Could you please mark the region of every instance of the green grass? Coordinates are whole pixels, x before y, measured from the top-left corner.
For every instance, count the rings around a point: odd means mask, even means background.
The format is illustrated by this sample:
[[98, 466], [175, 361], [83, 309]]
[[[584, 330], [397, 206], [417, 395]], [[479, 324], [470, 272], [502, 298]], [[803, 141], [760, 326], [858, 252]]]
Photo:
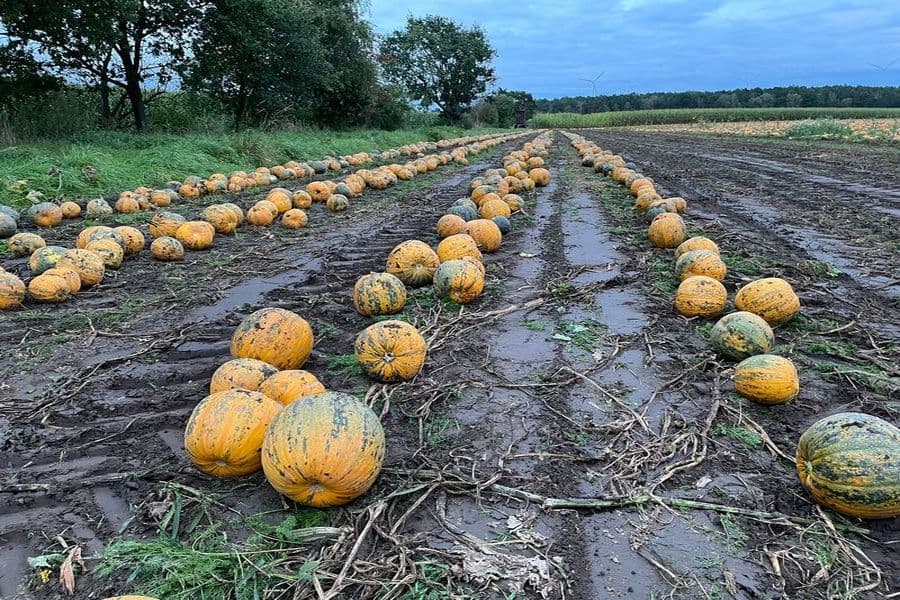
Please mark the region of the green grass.
[[787, 137], [792, 138], [834, 139], [845, 140], [850, 140], [859, 138], [851, 128], [832, 119], [822, 118], [824, 119], [817, 119], [805, 120], [793, 125], [783, 134]]
[[889, 108], [739, 108], [737, 109], [673, 109], [622, 111], [585, 114], [569, 113], [539, 113], [531, 121], [532, 126], [542, 128], [566, 128], [623, 126], [707, 122], [758, 121], [777, 120], [798, 120], [836, 118], [900, 118], [900, 109]]
[[364, 375], [364, 370], [354, 354], [348, 355], [337, 355], [329, 357], [327, 363], [326, 371], [331, 374]]
[[713, 434], [726, 437], [745, 445], [753, 449], [757, 449], [762, 448], [762, 439], [753, 431], [745, 427], [720, 424], [713, 430]]
[[[96, 132], [58, 141], [41, 141], [0, 149], [0, 203], [21, 207], [28, 205], [25, 195], [32, 190], [40, 191], [49, 198], [56, 197], [58, 188], [62, 197], [87, 198], [113, 194], [142, 185], [159, 186], [172, 179], [180, 180], [191, 174], [203, 177], [213, 172], [253, 169], [258, 166], [279, 164], [292, 160], [312, 160], [326, 156], [387, 149], [423, 140], [433, 140], [486, 133], [494, 130], [430, 127], [395, 131], [365, 130], [334, 131], [313, 129], [288, 132], [247, 131], [234, 134], [202, 134], [180, 135], [140, 134], [121, 132]], [[94, 177], [86, 177], [83, 171], [89, 167], [97, 171]]]
[[566, 321], [560, 322], [557, 326], [557, 333], [552, 337], [554, 339], [566, 342], [590, 354], [598, 347], [602, 334], [605, 330], [604, 324], [591, 318], [578, 323]]

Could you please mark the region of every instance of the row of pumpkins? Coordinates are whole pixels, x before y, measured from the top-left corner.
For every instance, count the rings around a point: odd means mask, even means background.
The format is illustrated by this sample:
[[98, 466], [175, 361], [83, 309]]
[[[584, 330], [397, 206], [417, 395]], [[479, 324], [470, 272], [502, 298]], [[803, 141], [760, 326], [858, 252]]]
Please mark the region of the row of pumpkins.
[[[198, 220], [189, 220], [177, 213], [156, 209], [149, 223], [150, 249], [154, 258], [163, 261], [181, 260], [187, 250], [205, 250], [212, 246], [215, 236], [231, 234], [245, 222], [255, 226], [268, 226], [280, 217], [281, 224], [290, 230], [304, 227], [308, 222], [306, 210], [315, 202], [322, 202], [332, 211], [344, 211], [349, 205], [348, 197], [359, 197], [367, 189], [381, 189], [453, 162], [465, 161], [468, 155], [486, 150], [521, 134], [488, 137], [441, 154], [429, 154], [404, 164], [391, 164], [370, 170], [360, 169], [337, 182], [329, 180], [311, 182], [303, 189], [293, 191], [280, 187], [272, 188], [264, 198], [245, 212], [235, 203], [212, 204], [204, 208]], [[8, 249], [14, 256], [28, 256], [32, 278], [27, 285], [19, 277], [0, 268], [0, 310], [20, 307], [27, 294], [35, 302], [63, 302], [82, 289], [98, 284], [103, 278], [107, 269], [118, 269], [126, 257], [140, 252], [146, 246], [146, 238], [140, 229], [130, 226], [111, 227], [100, 225], [83, 229], [77, 236], [74, 249], [48, 244], [40, 235], [30, 232], [15, 233], [8, 239]]]
[[[275, 490], [299, 503], [317, 507], [341, 506], [366, 492], [375, 480], [383, 462], [385, 434], [379, 418], [366, 404], [345, 393], [328, 391], [315, 375], [301, 368], [312, 351], [315, 336], [308, 322], [297, 314], [280, 308], [265, 308], [248, 315], [235, 330], [231, 342], [232, 359], [219, 366], [210, 380], [209, 393], [194, 409], [185, 428], [184, 447], [196, 466], [209, 475], [227, 477], [252, 474], [261, 468]], [[549, 172], [542, 167], [550, 141], [545, 135], [504, 157], [504, 169], [492, 169], [472, 182], [470, 196], [448, 208], [435, 227], [442, 238], [436, 249], [417, 239], [398, 244], [387, 257], [385, 271], [360, 276], [351, 295], [355, 309], [366, 317], [378, 317], [399, 313], [405, 306], [408, 288], [432, 285], [436, 296], [465, 304], [480, 297], [484, 284], [483, 252], [495, 252], [502, 242], [502, 229], [510, 231], [509, 216], [523, 208], [523, 199], [510, 190], [523, 191], [549, 183]], [[412, 379], [423, 369], [428, 343], [414, 325], [399, 319], [377, 321], [358, 334], [353, 348], [356, 359], [365, 372], [376, 381], [390, 383]], [[458, 214], [463, 206], [468, 221]]]
[[[888, 518], [900, 516], [900, 429], [878, 417], [859, 413], [840, 413], [821, 419], [802, 434], [798, 443], [796, 465], [799, 479], [815, 501], [842, 514], [863, 518]], [[579, 153], [583, 164], [625, 186], [635, 198], [635, 210], [650, 220], [647, 236], [652, 247], [674, 250], [675, 272], [680, 281], [674, 300], [675, 311], [687, 317], [716, 318], [726, 310], [729, 295], [723, 283], [727, 270], [714, 240], [701, 236], [686, 239], [686, 227], [681, 214], [688, 209], [683, 197], [662, 198], [651, 179], [636, 171], [636, 167], [579, 135], [565, 133]], [[736, 392], [751, 400], [766, 405], [787, 403], [798, 396], [800, 388], [797, 370], [790, 359], [769, 353], [774, 345], [774, 328], [788, 322], [801, 311], [800, 301], [789, 283], [781, 278], [769, 277], [750, 282], [739, 289], [732, 300], [736, 310], [718, 319], [711, 331], [711, 343], [721, 356], [741, 361], [734, 368], [733, 380]]]

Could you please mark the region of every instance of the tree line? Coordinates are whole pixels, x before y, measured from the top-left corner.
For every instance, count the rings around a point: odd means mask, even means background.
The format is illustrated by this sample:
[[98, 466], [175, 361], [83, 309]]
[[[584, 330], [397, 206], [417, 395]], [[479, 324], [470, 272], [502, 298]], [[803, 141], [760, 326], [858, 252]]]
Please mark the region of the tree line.
[[840, 86], [814, 87], [794, 86], [713, 91], [660, 92], [639, 94], [635, 93], [600, 96], [582, 96], [551, 99], [540, 99], [536, 101], [536, 110], [543, 113], [567, 112], [585, 114], [604, 112], [657, 109], [805, 107], [858, 107], [889, 108], [900, 107], [900, 87]]

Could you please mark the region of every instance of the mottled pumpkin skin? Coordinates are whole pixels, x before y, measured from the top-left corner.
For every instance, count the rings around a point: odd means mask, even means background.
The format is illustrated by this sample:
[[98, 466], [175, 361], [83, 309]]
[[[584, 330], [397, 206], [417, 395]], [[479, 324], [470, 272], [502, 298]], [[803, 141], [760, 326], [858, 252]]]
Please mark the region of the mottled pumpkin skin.
[[459, 216], [452, 214], [444, 214], [438, 221], [436, 227], [436, 231], [442, 239], [454, 235], [464, 232], [466, 221]]
[[65, 268], [56, 267], [46, 270], [44, 274], [52, 274], [65, 278], [69, 286], [70, 294], [75, 294], [81, 290], [81, 280], [78, 274], [70, 268]]
[[682, 281], [687, 278], [696, 275], [701, 275], [713, 278], [720, 282], [724, 280], [727, 273], [727, 267], [718, 254], [707, 250], [695, 250], [686, 253], [677, 259], [675, 268], [677, 277]]
[[124, 250], [126, 255], [139, 253], [145, 247], [146, 241], [145, 237], [141, 231], [134, 227], [128, 226], [120, 226], [113, 229], [122, 237], [125, 246]]
[[288, 229], [298, 229], [304, 227], [308, 224], [308, 217], [306, 212], [297, 208], [292, 208], [284, 213], [282, 217], [281, 224]]
[[466, 304], [474, 301], [481, 296], [484, 286], [484, 273], [470, 260], [457, 259], [442, 262], [435, 274], [434, 281], [434, 290], [437, 296], [443, 298], [448, 298], [460, 304]]
[[77, 273], [81, 279], [82, 287], [86, 288], [97, 284], [101, 282], [105, 274], [105, 266], [102, 257], [96, 253], [92, 251], [84, 249], [70, 249], [61, 257], [57, 263], [57, 267], [71, 269]]
[[285, 406], [303, 397], [321, 393], [326, 391], [325, 386], [310, 372], [303, 370], [285, 370], [273, 374], [261, 384], [258, 391]]
[[208, 249], [212, 245], [215, 234], [215, 228], [209, 223], [205, 221], [188, 221], [177, 228], [175, 237], [185, 248], [193, 250], [201, 250]]
[[715, 242], [703, 236], [696, 236], [686, 240], [675, 249], [675, 259], [678, 260], [683, 255], [688, 252], [698, 250], [707, 250], [716, 254], [720, 254], [719, 248]]
[[232, 337], [231, 352], [235, 358], [254, 358], [268, 363], [280, 369], [297, 369], [304, 364], [312, 351], [313, 343], [313, 332], [308, 322], [295, 313], [279, 308], [264, 308], [247, 316], [236, 329]]
[[348, 503], [366, 492], [377, 478], [383, 462], [385, 445], [384, 430], [378, 418], [370, 408], [347, 394], [326, 392], [300, 398], [283, 409], [270, 425], [262, 449], [262, 464], [267, 480], [280, 493], [301, 504], [317, 507], [339, 506]]
[[103, 240], [111, 240], [121, 245], [124, 251], [126, 246], [124, 238], [120, 232], [113, 228], [106, 226], [92, 226], [84, 229], [79, 233], [76, 239], [76, 248], [85, 249], [91, 242]]
[[240, 206], [236, 204], [232, 203], [224, 203], [219, 206], [221, 206], [232, 212], [235, 217], [236, 222], [238, 226], [242, 225], [245, 219], [244, 213]]
[[68, 299], [71, 294], [71, 290], [68, 280], [63, 276], [50, 273], [45, 273], [35, 277], [28, 283], [28, 292], [30, 297], [37, 302], [45, 302], [49, 303], [62, 302]]
[[734, 300], [736, 308], [759, 315], [771, 325], [776, 326], [787, 322], [799, 313], [801, 308], [800, 300], [788, 282], [779, 278], [764, 278], [745, 285], [737, 293]]
[[437, 252], [438, 257], [441, 263], [451, 260], [459, 259], [468, 256], [476, 259], [479, 261], [483, 261], [483, 256], [474, 239], [468, 234], [462, 233], [450, 236], [441, 241], [438, 245]]
[[292, 204], [294, 208], [299, 209], [308, 209], [312, 204], [312, 199], [309, 193], [303, 190], [299, 190], [292, 193]]
[[400, 279], [388, 273], [370, 273], [359, 278], [354, 286], [353, 295], [353, 302], [357, 312], [367, 317], [390, 314], [394, 314], [401, 311], [405, 305], [407, 297], [406, 287]]
[[49, 228], [56, 226], [63, 220], [63, 212], [59, 206], [50, 202], [41, 202], [29, 208], [26, 214], [36, 226], [40, 227]]
[[306, 188], [306, 191], [314, 202], [326, 202], [331, 194], [331, 189], [324, 181], [315, 181], [308, 184]]
[[486, 202], [480, 207], [480, 214], [483, 219], [492, 219], [496, 216], [509, 217], [511, 213], [509, 205], [500, 198]]
[[549, 184], [551, 178], [550, 173], [547, 169], [543, 168], [534, 168], [529, 173], [529, 177], [534, 183], [538, 187], [543, 187]]
[[408, 240], [395, 247], [388, 256], [386, 264], [386, 271], [400, 279], [404, 284], [415, 287], [431, 283], [434, 273], [440, 262], [438, 256], [426, 243], [416, 240]]
[[356, 358], [367, 373], [376, 380], [383, 382], [394, 382], [412, 379], [420, 372], [425, 362], [427, 347], [425, 340], [415, 327], [408, 323], [396, 320], [389, 320], [376, 323], [368, 327], [357, 336], [354, 347]]
[[476, 243], [479, 250], [488, 253], [492, 253], [498, 250], [502, 243], [502, 234], [497, 224], [488, 219], [475, 219], [466, 223], [466, 232]]
[[98, 240], [88, 243], [86, 249], [96, 253], [100, 256], [106, 269], [118, 269], [124, 258], [124, 251], [121, 246], [111, 239], [105, 240]]
[[149, 225], [149, 230], [152, 238], [167, 237], [174, 237], [176, 232], [180, 225], [186, 222], [185, 216], [175, 213], [163, 211], [154, 214]]
[[753, 355], [769, 353], [774, 341], [774, 334], [770, 326], [761, 318], [755, 314], [744, 311], [740, 311], [723, 316], [714, 326], [711, 332], [711, 341], [716, 350], [722, 355], [741, 360]]
[[877, 417], [859, 413], [839, 413], [825, 418], [815, 423], [801, 435], [797, 448], [796, 463], [799, 480], [816, 502], [844, 515], [868, 519], [887, 519], [900, 517], [900, 429]]
[[8, 250], [15, 256], [29, 256], [38, 249], [46, 246], [45, 240], [39, 235], [27, 232], [13, 234], [8, 240], [7, 245]]
[[723, 312], [727, 304], [727, 290], [721, 282], [710, 277], [702, 276], [692, 276], [683, 280], [677, 289], [674, 304], [676, 311], [683, 316], [708, 318], [718, 315]]
[[648, 238], [652, 247], [665, 248], [675, 248], [685, 241], [686, 229], [684, 222], [680, 216], [675, 213], [670, 213], [666, 212], [656, 217], [648, 228]]
[[191, 460], [202, 472], [219, 477], [230, 477], [248, 475], [261, 469], [261, 450], [266, 430], [282, 409], [282, 405], [258, 392], [243, 390], [230, 390], [209, 395], [195, 407], [185, 428], [184, 445]]
[[274, 188], [268, 192], [265, 199], [275, 205], [279, 213], [283, 213], [292, 208], [293, 206], [292, 195], [290, 191], [284, 188]]
[[0, 310], [6, 310], [19, 307], [24, 299], [26, 291], [26, 287], [23, 281], [13, 274], [4, 271], [0, 271]]
[[662, 199], [660, 195], [653, 190], [649, 189], [643, 189], [645, 190], [640, 190], [636, 198], [634, 208], [640, 212], [646, 212], [653, 203]]
[[65, 253], [67, 249], [60, 246], [45, 246], [34, 251], [29, 258], [29, 266], [33, 275], [39, 275], [56, 266], [59, 260]]
[[166, 236], [155, 238], [151, 244], [151, 252], [155, 259], [162, 261], [174, 261], [183, 259], [185, 252], [181, 242], [172, 237]]
[[219, 366], [213, 374], [210, 381], [209, 388], [210, 395], [216, 393], [233, 389], [244, 389], [250, 391], [258, 391], [261, 384], [267, 379], [279, 371], [276, 367], [260, 360], [249, 358], [236, 358], [228, 361]]
[[237, 217], [233, 211], [228, 208], [221, 205], [211, 205], [204, 208], [200, 215], [202, 219], [212, 225], [216, 233], [226, 235], [233, 233], [236, 229], [238, 225]]
[[734, 382], [736, 391], [743, 396], [757, 402], [770, 405], [787, 403], [797, 397], [800, 387], [798, 374], [793, 362], [786, 358], [770, 354], [761, 354], [749, 357], [741, 362], [735, 367]]
[[249, 209], [247, 213], [247, 219], [248, 223], [254, 226], [268, 226], [275, 220], [271, 210], [263, 206], [256, 204]]

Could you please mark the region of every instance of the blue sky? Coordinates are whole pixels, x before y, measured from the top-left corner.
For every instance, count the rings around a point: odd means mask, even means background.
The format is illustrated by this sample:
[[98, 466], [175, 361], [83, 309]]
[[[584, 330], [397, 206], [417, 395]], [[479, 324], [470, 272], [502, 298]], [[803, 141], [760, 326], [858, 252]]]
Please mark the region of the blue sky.
[[659, 91], [708, 90], [785, 85], [826, 85], [831, 84], [900, 85], [900, 0], [865, 1], [797, 0], [527, 0], [510, 3], [464, 0], [434, 3], [403, 0], [371, 0], [367, 16], [381, 35], [402, 28], [408, 15], [441, 14], [469, 26], [478, 23], [485, 29], [498, 54], [494, 62], [499, 87], [529, 90], [537, 97], [549, 98], [593, 93], [591, 83], [584, 81], [603, 73], [596, 83], [598, 94]]

